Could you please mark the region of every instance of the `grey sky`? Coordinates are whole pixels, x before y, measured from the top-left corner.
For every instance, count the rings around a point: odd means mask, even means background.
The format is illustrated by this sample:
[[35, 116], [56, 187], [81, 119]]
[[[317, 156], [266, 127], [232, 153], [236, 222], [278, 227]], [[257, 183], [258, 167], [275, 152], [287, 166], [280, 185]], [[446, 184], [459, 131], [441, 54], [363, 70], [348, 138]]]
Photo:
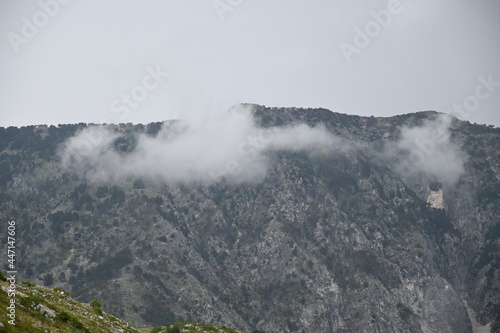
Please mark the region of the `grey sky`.
[[[182, 117], [195, 119], [226, 110], [232, 105], [242, 102], [262, 104], [269, 106], [323, 107], [333, 111], [351, 114], [386, 116], [423, 110], [451, 112], [454, 104], [462, 105], [461, 118], [474, 122], [500, 125], [500, 0], [423, 0], [355, 1], [319, 0], [312, 2], [292, 0], [259, 1], [241, 0], [142, 0], [63, 0], [17, 1], [0, 0], [0, 126], [89, 122], [123, 122], [144, 123]], [[357, 27], [371, 34], [368, 46], [355, 40]], [[346, 58], [341, 48], [342, 42], [357, 47], [357, 52]], [[392, 8], [390, 22], [382, 15], [378, 24], [373, 14]], [[27, 26], [33, 23], [38, 32], [30, 30]], [[127, 103], [124, 95], [134, 95]], [[485, 84], [488, 80], [499, 83]]]

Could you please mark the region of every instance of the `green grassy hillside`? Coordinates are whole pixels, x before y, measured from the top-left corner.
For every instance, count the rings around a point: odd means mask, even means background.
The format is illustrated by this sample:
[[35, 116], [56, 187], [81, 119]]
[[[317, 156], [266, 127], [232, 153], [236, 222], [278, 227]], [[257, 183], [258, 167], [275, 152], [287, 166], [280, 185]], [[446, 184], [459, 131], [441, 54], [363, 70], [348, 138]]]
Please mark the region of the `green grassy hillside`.
[[7, 316], [7, 309], [12, 298], [8, 294], [8, 283], [2, 281], [0, 296], [0, 332], [18, 332], [22, 333], [37, 332], [49, 332], [53, 333], [62, 332], [105, 333], [109, 332], [138, 333], [136, 329], [132, 328], [128, 323], [102, 311], [98, 302], [92, 302], [93, 306], [75, 301], [66, 293], [57, 288], [53, 290], [37, 286], [31, 282], [24, 282], [16, 286], [15, 307], [15, 326], [8, 322], [12, 319]]
[[[174, 325], [170, 325], [152, 328], [147, 328], [139, 329], [139, 332], [144, 333], [206, 333], [246, 333], [242, 331], [229, 328], [223, 326], [219, 326], [201, 323], [184, 322], [182, 323], [178, 323]], [[254, 333], [264, 333], [266, 332], [260, 331], [254, 331]]]
[[8, 297], [9, 283], [0, 280], [1, 289], [0, 294], [0, 333], [9, 332], [29, 333], [48, 332], [52, 333], [67, 332], [98, 333], [187, 333], [209, 332], [232, 333], [243, 333], [245, 332], [224, 327], [200, 323], [181, 323], [161, 327], [134, 329], [126, 322], [102, 311], [98, 301], [94, 301], [89, 304], [81, 303], [71, 298], [69, 294], [57, 288], [51, 289], [40, 287], [29, 281], [16, 285], [15, 308], [15, 326], [8, 322], [12, 320], [8, 315], [8, 310], [12, 297]]

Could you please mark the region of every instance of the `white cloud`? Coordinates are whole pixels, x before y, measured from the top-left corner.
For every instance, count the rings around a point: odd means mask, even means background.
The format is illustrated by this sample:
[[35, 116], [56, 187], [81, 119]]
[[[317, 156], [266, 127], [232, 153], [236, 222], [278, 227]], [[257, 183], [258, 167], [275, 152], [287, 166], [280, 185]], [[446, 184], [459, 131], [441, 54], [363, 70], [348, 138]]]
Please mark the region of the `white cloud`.
[[454, 184], [464, 172], [464, 164], [467, 158], [458, 145], [457, 145], [450, 140], [450, 131], [451, 117], [444, 115], [440, 115], [434, 119], [425, 120], [421, 126], [416, 126], [412, 127], [404, 126], [400, 129], [400, 137], [395, 145], [386, 145], [385, 150], [386, 156], [396, 157], [396, 161], [394, 165], [395, 170], [400, 174], [405, 177], [421, 173], [437, 177], [440, 182], [450, 185]]
[[285, 127], [262, 128], [256, 127], [250, 108], [237, 107], [224, 114], [212, 117], [166, 122], [155, 138], [144, 134], [134, 134], [137, 143], [134, 149], [127, 153], [121, 153], [114, 148], [113, 144], [121, 135], [113, 131], [111, 127], [97, 126], [84, 129], [66, 142], [60, 152], [61, 159], [64, 165], [84, 172], [92, 180], [104, 180], [115, 181], [129, 176], [156, 179], [168, 182], [181, 182], [200, 181], [206, 183], [217, 181], [223, 177], [236, 182], [261, 180], [265, 177], [269, 162], [268, 152], [277, 150], [294, 151], [316, 151], [332, 148], [337, 139], [323, 127], [312, 127], [302, 124]]

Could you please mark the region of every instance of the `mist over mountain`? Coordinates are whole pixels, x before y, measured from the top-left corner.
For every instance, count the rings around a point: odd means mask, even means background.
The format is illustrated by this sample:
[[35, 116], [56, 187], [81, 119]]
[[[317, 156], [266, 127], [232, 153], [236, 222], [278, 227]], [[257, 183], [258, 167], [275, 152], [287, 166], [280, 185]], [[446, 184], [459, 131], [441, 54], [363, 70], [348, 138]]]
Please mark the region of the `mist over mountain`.
[[435, 118], [423, 120], [422, 125], [410, 127], [404, 124], [400, 129], [399, 139], [395, 142], [387, 143], [384, 152], [384, 156], [394, 160], [393, 169], [399, 174], [404, 177], [417, 173], [422, 173], [435, 176], [439, 181], [448, 185], [454, 185], [464, 173], [464, 164], [467, 159], [467, 155], [457, 144], [450, 141], [450, 129], [452, 118], [442, 114]]
[[[141, 177], [149, 179], [157, 179], [164, 182], [189, 182], [200, 181], [204, 183], [214, 183], [224, 176], [236, 182], [249, 181], [262, 181], [269, 165], [269, 153], [273, 151], [317, 151], [323, 149], [333, 149], [337, 139], [320, 125], [313, 127], [302, 124], [279, 127], [260, 128], [256, 126], [249, 106], [239, 106], [218, 117], [205, 119], [202, 123], [188, 119], [164, 123], [154, 138], [144, 133], [119, 133], [108, 126], [100, 125], [83, 129], [66, 141], [60, 154], [63, 165], [83, 171], [94, 171], [90, 178], [97, 181], [106, 181], [119, 180], [125, 177]], [[130, 144], [126, 154], [113, 148], [117, 140]]]
[[32, 126], [0, 128], [0, 218], [18, 221], [19, 276], [52, 287], [61, 287], [82, 303], [98, 298], [104, 310], [125, 319], [136, 327], [161, 325], [183, 321], [200, 321], [250, 331], [256, 329], [271, 332], [500, 332], [500, 128], [471, 124], [437, 112], [427, 111], [386, 118], [345, 115], [322, 109], [274, 108], [248, 104], [238, 106], [216, 117], [197, 120], [184, 119], [146, 124]]

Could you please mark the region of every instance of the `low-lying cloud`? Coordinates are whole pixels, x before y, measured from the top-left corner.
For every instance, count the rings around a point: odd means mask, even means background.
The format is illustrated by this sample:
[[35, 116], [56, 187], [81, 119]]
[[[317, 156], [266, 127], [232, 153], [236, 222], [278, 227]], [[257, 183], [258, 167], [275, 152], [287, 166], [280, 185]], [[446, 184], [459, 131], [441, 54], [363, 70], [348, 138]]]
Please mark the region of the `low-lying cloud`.
[[394, 162], [394, 167], [397, 172], [404, 177], [407, 177], [424, 173], [435, 177], [444, 184], [451, 185], [455, 184], [460, 177], [464, 172], [464, 165], [467, 159], [466, 155], [460, 148], [450, 140], [450, 133], [451, 117], [446, 115], [440, 115], [433, 119], [426, 119], [421, 126], [416, 126], [412, 127], [404, 126], [400, 128], [400, 139], [394, 144], [385, 146], [385, 153], [386, 157], [391, 157]]
[[65, 142], [59, 153], [64, 166], [85, 172], [87, 179], [98, 181], [115, 181], [130, 177], [138, 177], [169, 182], [197, 182], [210, 183], [225, 178], [234, 182], [258, 181], [264, 178], [270, 165], [269, 153], [273, 151], [322, 151], [331, 149], [338, 139], [321, 126], [313, 127], [302, 124], [286, 127], [261, 128], [256, 126], [250, 108], [237, 107], [224, 114], [211, 118], [166, 122], [155, 137], [140, 132], [134, 134], [135, 146], [131, 151], [121, 152], [115, 148], [114, 143], [124, 135], [105, 125], [87, 127]]

